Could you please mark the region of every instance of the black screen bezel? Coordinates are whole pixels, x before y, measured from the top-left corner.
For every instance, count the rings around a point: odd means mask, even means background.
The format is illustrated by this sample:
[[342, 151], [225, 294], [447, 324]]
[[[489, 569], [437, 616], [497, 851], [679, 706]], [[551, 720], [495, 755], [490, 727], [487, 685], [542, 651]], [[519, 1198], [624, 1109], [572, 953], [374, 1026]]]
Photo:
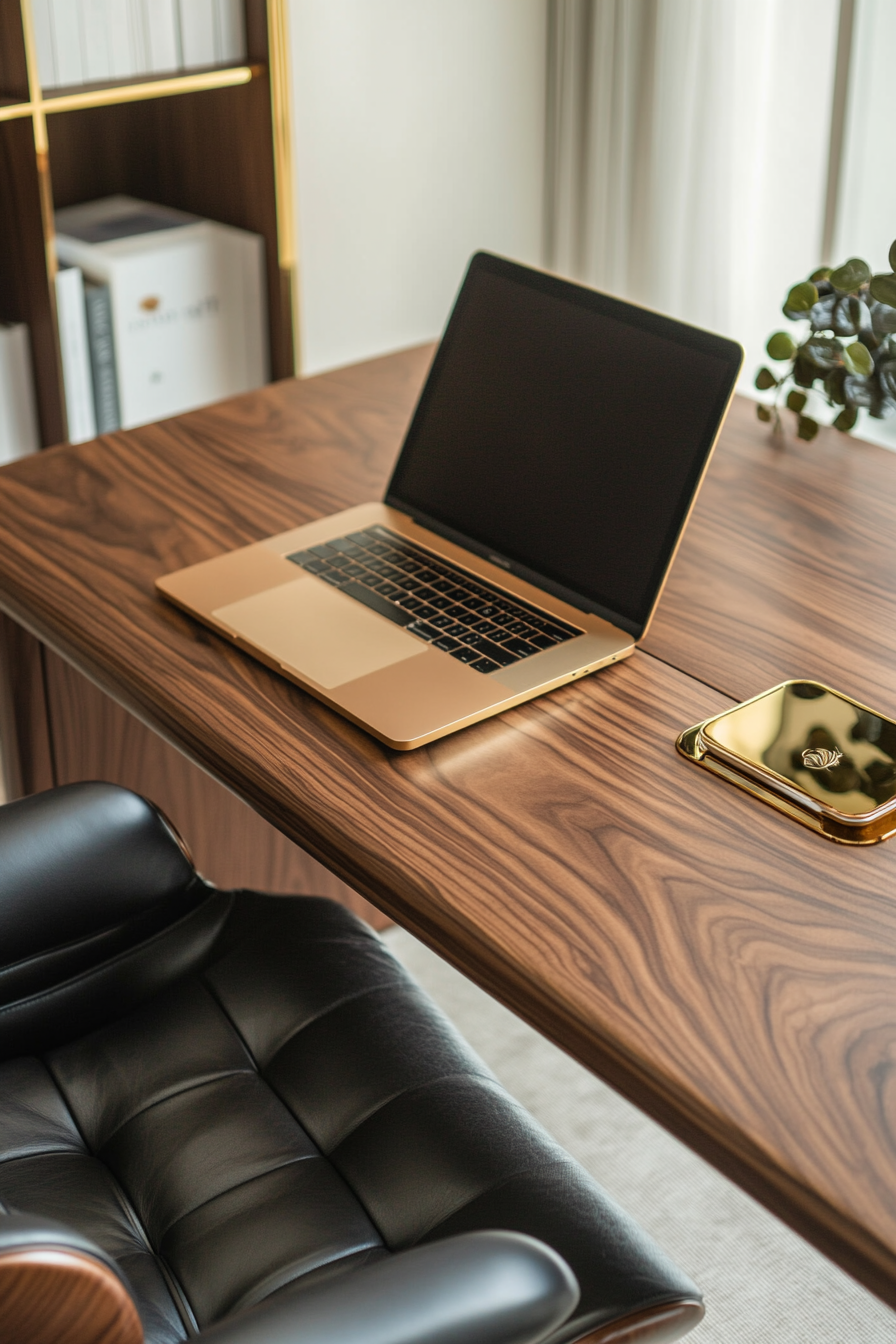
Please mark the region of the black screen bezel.
[[[485, 559], [497, 562], [503, 569], [579, 609], [601, 616], [639, 639], [649, 625], [669, 567], [717, 437], [743, 361], [743, 350], [736, 342], [541, 271], [530, 268], [486, 252], [477, 252], [471, 259], [424, 386], [416, 406], [385, 495], [385, 503], [406, 514], [425, 528]], [[634, 619], [531, 568], [514, 556], [496, 555], [488, 545], [457, 530], [443, 520], [424, 512], [401, 496], [401, 477], [423, 434], [427, 410], [442, 368], [459, 336], [471, 278], [482, 268], [503, 278], [643, 330], [724, 361], [729, 369], [715, 404], [709, 410], [705, 430], [682, 493], [682, 501], [672, 521], [649, 583], [649, 597], [642, 619]]]

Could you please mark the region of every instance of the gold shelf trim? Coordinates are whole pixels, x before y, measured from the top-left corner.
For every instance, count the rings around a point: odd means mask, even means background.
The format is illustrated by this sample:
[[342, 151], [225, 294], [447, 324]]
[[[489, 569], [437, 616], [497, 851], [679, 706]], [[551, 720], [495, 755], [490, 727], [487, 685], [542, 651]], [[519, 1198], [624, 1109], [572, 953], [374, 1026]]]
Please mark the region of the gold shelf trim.
[[31, 102], [11, 102], [4, 104], [0, 104], [0, 122], [26, 118], [32, 116], [36, 106]]
[[48, 95], [42, 99], [43, 109], [47, 115], [58, 112], [112, 105], [178, 95], [183, 93], [244, 85], [265, 72], [265, 66], [252, 65], [178, 76], [132, 84], [56, 96]]
[[297, 244], [297, 223], [295, 207], [295, 184], [292, 145], [292, 127], [287, 0], [266, 0], [270, 68], [270, 88], [273, 140], [278, 249], [278, 261], [283, 284], [288, 289], [292, 320], [293, 342], [293, 371], [297, 374], [301, 366], [299, 286]]
[[172, 77], [55, 96], [51, 93], [33, 101], [0, 105], [0, 121], [25, 118], [40, 112], [46, 115], [92, 107], [108, 106], [172, 96], [184, 93], [245, 85], [266, 72], [264, 65], [248, 65]]

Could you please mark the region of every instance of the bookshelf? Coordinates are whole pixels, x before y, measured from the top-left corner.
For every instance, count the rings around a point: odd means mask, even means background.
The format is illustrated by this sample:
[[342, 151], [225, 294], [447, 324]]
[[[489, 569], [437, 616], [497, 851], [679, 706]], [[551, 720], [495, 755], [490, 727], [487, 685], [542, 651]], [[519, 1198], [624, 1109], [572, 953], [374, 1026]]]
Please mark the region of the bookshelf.
[[[46, 447], [67, 439], [55, 306], [53, 209], [119, 192], [154, 201], [262, 234], [265, 239], [272, 380], [290, 376], [296, 368], [297, 323], [286, 0], [245, 0], [247, 58], [244, 64], [120, 82], [41, 90], [29, 0], [0, 0], [0, 319], [26, 322], [30, 329], [42, 442]], [[309, 891], [336, 898], [382, 925], [384, 919], [351, 890], [22, 627], [0, 612], [0, 728], [6, 789], [10, 799], [75, 780], [103, 778], [143, 792], [160, 804], [191, 844], [202, 872], [221, 887], [247, 886], [276, 891]]]
[[0, 0], [0, 289], [0, 319], [24, 321], [30, 328], [41, 436], [45, 447], [67, 438], [53, 284], [55, 265], [53, 209], [120, 192], [165, 204], [261, 234], [265, 238], [272, 379], [288, 376], [295, 371], [297, 336], [295, 289], [296, 283], [285, 0], [245, 0], [247, 58], [244, 64], [108, 83], [41, 90], [29, 0]]

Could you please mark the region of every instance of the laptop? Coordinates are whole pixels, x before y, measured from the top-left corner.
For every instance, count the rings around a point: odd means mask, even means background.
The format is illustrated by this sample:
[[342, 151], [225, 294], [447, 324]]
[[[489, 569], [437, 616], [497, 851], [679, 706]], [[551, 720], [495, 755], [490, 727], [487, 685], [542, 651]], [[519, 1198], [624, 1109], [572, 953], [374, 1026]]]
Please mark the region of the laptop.
[[368, 502], [157, 579], [159, 593], [396, 750], [415, 748], [628, 657], [647, 629], [722, 424], [744, 355], [739, 344], [545, 273], [481, 252], [472, 258], [382, 502]]

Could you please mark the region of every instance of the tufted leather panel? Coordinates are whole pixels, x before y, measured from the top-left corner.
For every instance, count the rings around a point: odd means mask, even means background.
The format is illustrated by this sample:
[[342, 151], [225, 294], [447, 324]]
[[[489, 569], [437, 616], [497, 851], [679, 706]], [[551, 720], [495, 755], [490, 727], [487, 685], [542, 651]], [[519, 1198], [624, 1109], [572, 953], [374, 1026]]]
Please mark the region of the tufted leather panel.
[[6, 1043], [40, 1039], [39, 1053], [0, 1063], [0, 1200], [10, 1209], [60, 1220], [89, 1237], [114, 1258], [131, 1283], [150, 1344], [177, 1340], [269, 1297], [294, 1296], [392, 1253], [462, 1231], [499, 1227], [535, 1235], [553, 1247], [574, 1267], [582, 1289], [580, 1306], [552, 1340], [575, 1340], [607, 1320], [699, 1293], [504, 1090], [376, 937], [347, 910], [326, 900], [199, 892], [191, 869], [184, 888], [187, 907], [168, 928], [0, 1011], [0, 1059], [4, 1051], [3, 1013], [19, 1014], [7, 1030]]

